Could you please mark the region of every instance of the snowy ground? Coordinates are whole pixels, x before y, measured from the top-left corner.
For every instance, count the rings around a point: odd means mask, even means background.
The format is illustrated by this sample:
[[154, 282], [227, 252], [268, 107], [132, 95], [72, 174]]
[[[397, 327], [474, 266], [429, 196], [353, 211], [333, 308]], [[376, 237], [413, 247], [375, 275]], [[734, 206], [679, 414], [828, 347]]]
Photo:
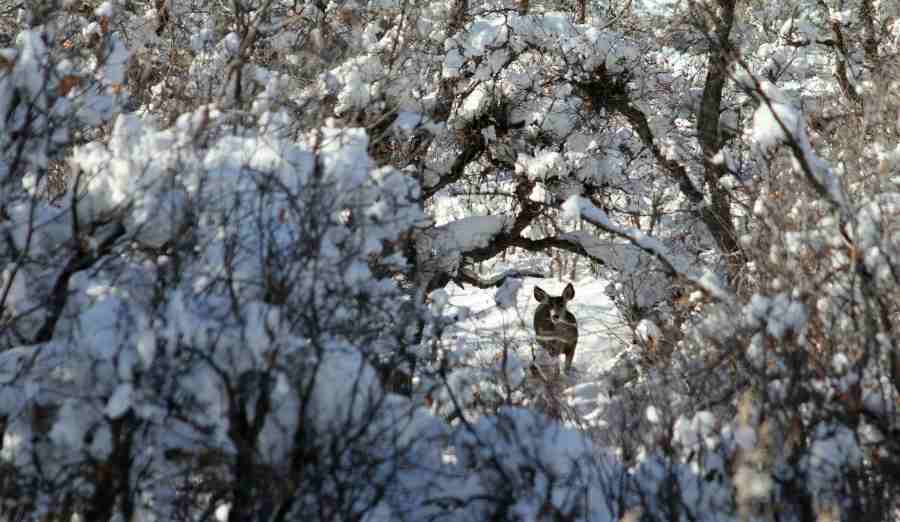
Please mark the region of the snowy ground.
[[[540, 350], [534, 339], [533, 316], [537, 303], [533, 296], [533, 288], [537, 285], [552, 295], [560, 295], [567, 282], [554, 279], [526, 278], [518, 294], [515, 308], [503, 310], [496, 306], [494, 299], [496, 289], [459, 288], [452, 285], [447, 287], [451, 302], [447, 312], [469, 313], [468, 318], [450, 333], [450, 339], [456, 343], [456, 350], [466, 352], [476, 359], [487, 360], [498, 355], [504, 345], [516, 349], [522, 361], [527, 364], [533, 359], [530, 350]], [[588, 417], [605, 399], [603, 375], [611, 368], [619, 355], [631, 345], [631, 333], [623, 323], [615, 306], [603, 290], [608, 283], [592, 277], [573, 282], [576, 295], [567, 307], [576, 316], [579, 328], [579, 338], [573, 367], [575, 371], [565, 378], [566, 396], [569, 404]]]

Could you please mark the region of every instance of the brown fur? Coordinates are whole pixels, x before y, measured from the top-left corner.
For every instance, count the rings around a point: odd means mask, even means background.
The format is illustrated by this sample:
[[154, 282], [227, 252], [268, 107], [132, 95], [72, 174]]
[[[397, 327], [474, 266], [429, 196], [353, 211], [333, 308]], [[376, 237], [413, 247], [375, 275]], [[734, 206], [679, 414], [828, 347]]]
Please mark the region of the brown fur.
[[540, 304], [534, 314], [534, 326], [538, 344], [549, 352], [554, 357], [564, 354], [566, 359], [565, 369], [566, 373], [571, 369], [578, 338], [577, 322], [575, 316], [567, 310], [566, 305], [574, 296], [574, 288], [570, 282], [560, 296], [551, 296], [539, 287], [534, 288], [534, 297]]

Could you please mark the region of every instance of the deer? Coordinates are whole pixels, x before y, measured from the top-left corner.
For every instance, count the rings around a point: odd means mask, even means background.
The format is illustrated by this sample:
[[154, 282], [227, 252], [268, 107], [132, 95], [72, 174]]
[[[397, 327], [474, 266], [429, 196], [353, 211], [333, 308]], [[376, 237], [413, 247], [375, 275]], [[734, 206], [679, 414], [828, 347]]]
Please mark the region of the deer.
[[567, 303], [574, 298], [575, 292], [573, 285], [569, 283], [560, 296], [551, 296], [538, 286], [534, 287], [534, 296], [539, 304], [535, 312], [533, 321], [538, 344], [548, 352], [556, 362], [556, 372], [558, 375], [558, 355], [565, 354], [565, 372], [570, 373], [578, 338], [578, 330], [575, 316], [566, 307]]

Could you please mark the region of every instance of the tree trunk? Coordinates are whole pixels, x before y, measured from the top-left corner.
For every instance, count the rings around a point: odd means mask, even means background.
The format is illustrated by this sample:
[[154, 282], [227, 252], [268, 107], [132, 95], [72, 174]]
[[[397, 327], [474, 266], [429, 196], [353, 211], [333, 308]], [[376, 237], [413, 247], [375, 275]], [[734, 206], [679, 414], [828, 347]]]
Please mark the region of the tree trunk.
[[704, 207], [701, 213], [701, 218], [714, 238], [722, 254], [727, 257], [732, 277], [743, 262], [743, 257], [737, 238], [732, 217], [728, 192], [718, 181], [728, 173], [724, 163], [715, 159], [720, 152], [723, 144], [719, 131], [719, 120], [723, 89], [728, 76], [730, 44], [729, 36], [734, 22], [735, 0], [720, 0], [715, 30], [716, 40], [710, 42], [709, 61], [702, 99], [697, 121], [698, 136], [703, 154], [705, 184], [710, 195], [710, 204]]

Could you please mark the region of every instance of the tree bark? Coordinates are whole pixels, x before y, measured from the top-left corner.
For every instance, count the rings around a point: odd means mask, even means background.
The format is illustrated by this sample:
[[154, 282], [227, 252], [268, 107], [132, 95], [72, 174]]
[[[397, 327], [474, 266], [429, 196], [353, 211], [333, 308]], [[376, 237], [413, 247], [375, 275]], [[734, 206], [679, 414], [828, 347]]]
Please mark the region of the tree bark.
[[722, 97], [725, 84], [728, 78], [729, 58], [731, 45], [729, 37], [734, 23], [735, 7], [735, 0], [719, 0], [718, 4], [720, 8], [716, 14], [709, 14], [716, 24], [715, 31], [716, 41], [710, 42], [709, 58], [703, 94], [697, 120], [698, 137], [703, 155], [704, 175], [705, 185], [710, 197], [709, 205], [702, 208], [701, 218], [715, 240], [720, 250], [728, 259], [732, 274], [736, 273], [736, 269], [743, 263], [743, 257], [734, 227], [728, 192], [720, 183], [720, 179], [728, 173], [724, 162], [715, 160], [722, 148], [723, 144], [719, 130], [719, 125]]

